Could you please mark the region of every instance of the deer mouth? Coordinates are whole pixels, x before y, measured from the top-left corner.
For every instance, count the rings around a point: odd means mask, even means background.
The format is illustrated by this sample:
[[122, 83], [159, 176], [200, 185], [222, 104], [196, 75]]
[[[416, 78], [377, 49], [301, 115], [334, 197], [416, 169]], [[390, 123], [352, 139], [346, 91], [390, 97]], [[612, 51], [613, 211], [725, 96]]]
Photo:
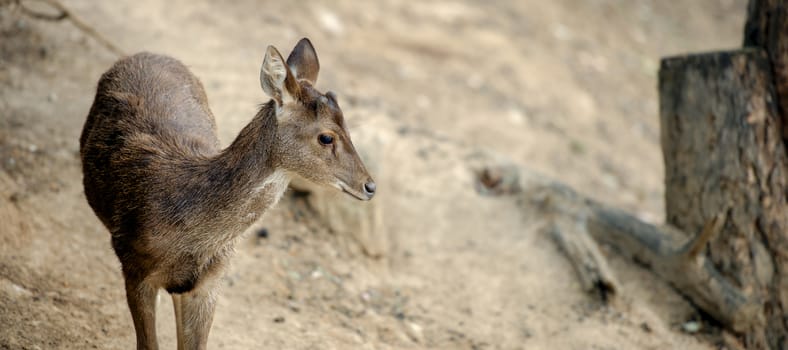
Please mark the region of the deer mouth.
[[341, 181], [341, 180], [337, 182], [335, 186], [337, 187], [343, 192], [352, 196], [357, 199], [364, 201], [368, 201], [372, 197], [359, 191], [354, 190], [343, 181]]

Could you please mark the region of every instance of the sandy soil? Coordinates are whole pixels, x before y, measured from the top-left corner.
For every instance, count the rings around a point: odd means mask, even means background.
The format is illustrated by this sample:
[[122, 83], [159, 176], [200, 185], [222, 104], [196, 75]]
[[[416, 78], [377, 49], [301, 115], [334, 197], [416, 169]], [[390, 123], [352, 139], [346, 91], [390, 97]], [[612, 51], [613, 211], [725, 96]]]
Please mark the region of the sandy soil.
[[[253, 228], [268, 228], [268, 239], [250, 233], [241, 243], [223, 288], [209, 344], [213, 349], [668, 349], [714, 349], [721, 343], [720, 330], [697, 313], [680, 295], [645, 270], [609, 254], [623, 287], [621, 296], [608, 306], [583, 293], [569, 264], [543, 232], [544, 219], [518, 205], [518, 197], [482, 197], [474, 191], [472, 166], [480, 154], [490, 154], [539, 174], [571, 184], [581, 192], [631, 211], [647, 221], [660, 222], [663, 216], [663, 174], [657, 113], [656, 74], [661, 56], [740, 46], [746, 0], [638, 1], [352, 1], [276, 2], [184, 0], [93, 1], [63, 0], [74, 13], [129, 53], [145, 50], [169, 54], [185, 62], [205, 84], [224, 144], [228, 144], [266, 98], [258, 86], [258, 68], [268, 43], [287, 53], [300, 37], [309, 36], [315, 44], [322, 64], [319, 88], [337, 91], [354, 137], [378, 139], [367, 160], [376, 164], [385, 229], [377, 233], [388, 242], [385, 257], [376, 260], [361, 253], [357, 242], [324, 229], [297, 198], [287, 198]], [[133, 347], [134, 333], [126, 305], [121, 274], [106, 231], [87, 206], [82, 190], [77, 139], [94, 94], [96, 80], [118, 57], [68, 22], [36, 21], [0, 1], [0, 349], [127, 349]], [[174, 326], [169, 297], [160, 295], [159, 336], [163, 348], [174, 348]], [[680, 326], [688, 320], [700, 320], [701, 332], [687, 335]], [[23, 1], [41, 11], [52, 11], [34, 1]]]

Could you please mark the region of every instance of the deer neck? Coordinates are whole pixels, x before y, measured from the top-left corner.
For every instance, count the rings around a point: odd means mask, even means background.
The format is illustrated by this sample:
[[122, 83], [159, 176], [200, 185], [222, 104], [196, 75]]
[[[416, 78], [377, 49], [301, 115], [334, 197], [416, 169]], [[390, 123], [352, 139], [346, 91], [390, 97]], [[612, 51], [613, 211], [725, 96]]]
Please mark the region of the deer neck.
[[278, 166], [278, 162], [274, 156], [277, 152], [278, 146], [278, 123], [273, 102], [263, 105], [250, 123], [243, 128], [234, 141], [215, 158], [212, 165], [220, 170], [226, 171], [235, 178], [235, 182], [242, 184], [248, 182], [254, 182], [262, 177], [267, 176], [269, 172], [273, 172]]
[[277, 156], [279, 149], [278, 125], [274, 101], [271, 101], [263, 106], [250, 123], [241, 131], [232, 144], [210, 160], [204, 184], [214, 188], [206, 188], [207, 193], [221, 193], [215, 200], [223, 202], [210, 204], [210, 200], [205, 202], [216, 209], [225, 208], [243, 217], [252, 214], [257, 215], [277, 202], [289, 183], [288, 173], [282, 168]]

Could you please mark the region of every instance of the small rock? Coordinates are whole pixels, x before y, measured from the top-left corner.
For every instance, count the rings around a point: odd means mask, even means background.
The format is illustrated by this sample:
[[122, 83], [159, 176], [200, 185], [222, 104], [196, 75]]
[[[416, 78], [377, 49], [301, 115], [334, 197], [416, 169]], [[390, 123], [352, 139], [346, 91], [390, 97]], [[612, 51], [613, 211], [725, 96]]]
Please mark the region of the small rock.
[[477, 173], [477, 181], [476, 186], [479, 193], [486, 195], [499, 195], [516, 193], [520, 191], [519, 178], [519, 172], [517, 168], [513, 166], [495, 166], [491, 167], [486, 167]]
[[273, 320], [274, 323], [283, 323], [285, 322], [285, 318], [281, 316], [277, 316], [279, 317], [275, 317]]
[[324, 30], [335, 36], [342, 34], [344, 31], [344, 26], [342, 22], [338, 16], [334, 13], [326, 9], [319, 9], [317, 15], [319, 21]]
[[419, 343], [423, 343], [424, 339], [423, 334], [423, 328], [419, 325], [415, 323], [411, 322], [406, 322], [405, 325], [406, 325], [405, 330], [406, 334], [415, 342]]
[[18, 202], [23, 198], [23, 194], [19, 192], [15, 192], [9, 196], [9, 200], [14, 203]]
[[521, 328], [521, 333], [522, 337], [527, 339], [532, 337], [533, 336], [533, 332], [528, 328], [523, 328], [522, 330]]
[[512, 107], [508, 109], [507, 116], [510, 123], [517, 126], [524, 125], [526, 121], [526, 115], [520, 108]]
[[699, 322], [695, 321], [689, 321], [683, 324], [682, 325], [682, 330], [690, 334], [699, 332], [701, 329], [701, 325]]
[[32, 297], [33, 293], [27, 289], [9, 280], [0, 277], [0, 291], [4, 291], [8, 295], [15, 297]]
[[300, 312], [301, 308], [300, 305], [296, 302], [291, 300], [289, 301], [288, 302], [288, 308], [292, 311], [297, 313]]
[[58, 97], [56, 93], [52, 92], [47, 96], [47, 100], [50, 102], [54, 102], [57, 101]]
[[652, 331], [651, 327], [646, 322], [642, 322], [640, 325], [640, 327], [643, 331], [647, 333], [651, 333]]
[[480, 183], [486, 188], [491, 189], [499, 185], [502, 181], [503, 175], [500, 169], [488, 168], [481, 171], [479, 178]]
[[269, 232], [267, 228], [261, 228], [256, 231], [256, 235], [258, 238], [262, 238], [264, 239], [269, 237]]

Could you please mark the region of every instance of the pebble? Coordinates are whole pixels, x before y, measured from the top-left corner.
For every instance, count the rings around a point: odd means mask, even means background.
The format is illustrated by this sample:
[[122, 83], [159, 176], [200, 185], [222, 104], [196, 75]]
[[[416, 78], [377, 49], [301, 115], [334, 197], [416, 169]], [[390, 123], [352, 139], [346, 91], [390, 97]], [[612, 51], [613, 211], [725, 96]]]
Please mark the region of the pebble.
[[296, 271], [288, 271], [288, 275], [291, 279], [296, 280], [298, 281], [302, 279], [302, 278], [301, 274]]
[[9, 200], [12, 202], [18, 202], [22, 199], [24, 195], [22, 193], [18, 192], [15, 192], [9, 196]]
[[419, 325], [412, 322], [406, 322], [405, 332], [412, 340], [418, 343], [424, 343], [423, 328]]
[[486, 195], [500, 195], [516, 193], [520, 191], [519, 180], [519, 170], [513, 166], [496, 166], [492, 167], [486, 167], [477, 173], [476, 188], [479, 193]]
[[517, 126], [524, 125], [526, 121], [526, 115], [520, 108], [512, 107], [507, 111], [507, 118], [510, 123]]
[[296, 302], [291, 300], [289, 301], [288, 302], [288, 308], [292, 311], [297, 313], [300, 312], [301, 308], [300, 305]]
[[335, 36], [342, 34], [344, 31], [344, 27], [342, 22], [338, 16], [334, 13], [326, 9], [318, 10], [318, 19], [320, 23], [324, 30]]
[[521, 330], [521, 334], [523, 337], [527, 339], [532, 337], [533, 336], [533, 332], [528, 328], [524, 328], [522, 329]]
[[267, 228], [261, 228], [256, 231], [256, 236], [259, 238], [264, 238], [264, 239], [269, 237], [269, 232]]
[[277, 316], [279, 317], [275, 317], [273, 320], [274, 323], [283, 323], [285, 322], [285, 318], [281, 316]]
[[2, 278], [0, 281], [0, 291], [3, 291], [12, 296], [19, 297], [30, 297], [33, 295], [31, 291], [9, 280]]
[[695, 321], [689, 321], [683, 324], [682, 325], [682, 330], [683, 330], [688, 333], [696, 333], [701, 330], [701, 325], [699, 322]]

